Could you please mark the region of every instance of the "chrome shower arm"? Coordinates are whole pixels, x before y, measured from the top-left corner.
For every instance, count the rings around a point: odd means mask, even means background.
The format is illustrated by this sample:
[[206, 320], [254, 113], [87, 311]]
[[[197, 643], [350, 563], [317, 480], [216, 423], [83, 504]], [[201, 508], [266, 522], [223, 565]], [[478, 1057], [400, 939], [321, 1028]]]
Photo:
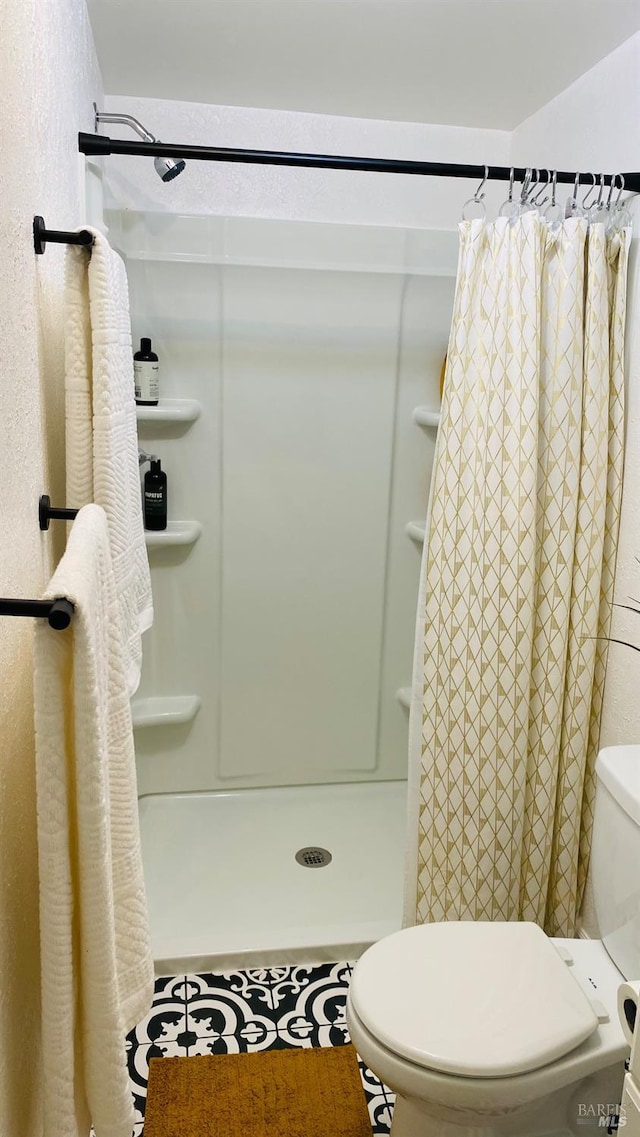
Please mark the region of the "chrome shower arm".
[[99, 123], [113, 123], [126, 125], [132, 128], [144, 141], [151, 142], [157, 141], [156, 137], [144, 128], [140, 122], [135, 117], [125, 114], [118, 114], [99, 111], [94, 103], [96, 131]]
[[[158, 139], [141, 124], [135, 117], [130, 115], [99, 111], [95, 101], [93, 105], [94, 113], [94, 125], [95, 133], [92, 137], [99, 141], [105, 136], [98, 135], [98, 127], [100, 123], [113, 123], [126, 125], [135, 131], [146, 144], [158, 144]], [[157, 173], [164, 183], [171, 181], [185, 169], [185, 162], [181, 159], [176, 160], [172, 157], [164, 157], [155, 155], [154, 166]]]

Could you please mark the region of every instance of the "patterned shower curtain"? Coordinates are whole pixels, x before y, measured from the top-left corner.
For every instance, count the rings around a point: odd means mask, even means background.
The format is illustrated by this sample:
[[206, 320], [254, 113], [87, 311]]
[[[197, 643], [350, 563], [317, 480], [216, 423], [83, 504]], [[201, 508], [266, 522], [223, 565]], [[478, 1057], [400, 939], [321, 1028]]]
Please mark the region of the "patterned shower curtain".
[[408, 866], [405, 918], [408, 923], [450, 919], [533, 920], [552, 935], [573, 936], [588, 863], [599, 730], [612, 599], [623, 456], [623, 358], [628, 231], [608, 236], [603, 225], [572, 217], [554, 228], [532, 211], [514, 221], [463, 221], [454, 312], [432, 484], [418, 612], [410, 738], [415, 838]]

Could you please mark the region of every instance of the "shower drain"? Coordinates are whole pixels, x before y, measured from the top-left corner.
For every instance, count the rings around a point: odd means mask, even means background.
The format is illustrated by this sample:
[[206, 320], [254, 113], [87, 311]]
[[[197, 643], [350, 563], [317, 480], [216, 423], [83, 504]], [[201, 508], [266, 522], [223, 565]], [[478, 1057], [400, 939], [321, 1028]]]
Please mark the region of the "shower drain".
[[330, 863], [332, 859], [332, 854], [326, 849], [319, 847], [304, 847], [295, 854], [295, 860], [304, 867], [315, 868], [324, 867]]

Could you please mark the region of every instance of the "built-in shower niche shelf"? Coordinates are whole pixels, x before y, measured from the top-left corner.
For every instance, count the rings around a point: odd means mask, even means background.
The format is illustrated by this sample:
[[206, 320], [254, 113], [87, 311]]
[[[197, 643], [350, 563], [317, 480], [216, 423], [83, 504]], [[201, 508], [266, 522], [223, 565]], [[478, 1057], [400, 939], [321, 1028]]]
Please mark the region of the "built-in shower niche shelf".
[[198, 713], [201, 703], [200, 697], [195, 695], [185, 695], [172, 697], [153, 697], [134, 699], [131, 704], [132, 718], [134, 729], [139, 729], [144, 727], [178, 725], [191, 722]]
[[148, 548], [157, 548], [175, 546], [186, 546], [194, 544], [200, 537], [202, 530], [201, 524], [196, 521], [186, 520], [188, 521], [169, 521], [166, 529], [157, 531], [145, 530], [145, 541]]
[[425, 524], [418, 521], [410, 521], [405, 527], [405, 532], [412, 540], [418, 544], [424, 544], [426, 532], [426, 528]]
[[161, 399], [157, 405], [149, 406], [136, 405], [136, 415], [138, 422], [147, 423], [181, 423], [188, 424], [197, 420], [200, 416], [202, 410], [201, 405], [197, 400], [185, 399]]
[[417, 406], [413, 412], [413, 419], [416, 424], [426, 427], [438, 427], [440, 422], [441, 414], [439, 410], [434, 410], [425, 406]]

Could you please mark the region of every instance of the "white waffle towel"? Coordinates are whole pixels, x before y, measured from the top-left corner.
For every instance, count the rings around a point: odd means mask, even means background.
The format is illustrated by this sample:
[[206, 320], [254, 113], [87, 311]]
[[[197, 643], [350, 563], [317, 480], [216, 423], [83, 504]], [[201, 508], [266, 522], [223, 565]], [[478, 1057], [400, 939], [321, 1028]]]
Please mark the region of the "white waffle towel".
[[41, 942], [44, 1121], [44, 1137], [87, 1137], [90, 1121], [98, 1137], [130, 1137], [135, 1120], [127, 1073], [125, 1034], [149, 1012], [153, 996], [153, 965], [141, 859], [133, 735], [120, 629], [120, 613], [112, 570], [107, 519], [102, 508], [91, 504], [80, 511], [71, 529], [66, 551], [44, 596], [67, 596], [76, 606], [70, 629], [54, 631], [44, 619], [35, 623], [35, 707]]
[[107, 516], [114, 576], [120, 608], [129, 694], [133, 694], [139, 684], [142, 657], [141, 634], [152, 625], [153, 615], [150, 575], [142, 518], [131, 333], [127, 277], [124, 264], [103, 235], [93, 229], [94, 248], [67, 246], [66, 272], [65, 369], [66, 422], [66, 506], [75, 509], [94, 502], [102, 506]]

